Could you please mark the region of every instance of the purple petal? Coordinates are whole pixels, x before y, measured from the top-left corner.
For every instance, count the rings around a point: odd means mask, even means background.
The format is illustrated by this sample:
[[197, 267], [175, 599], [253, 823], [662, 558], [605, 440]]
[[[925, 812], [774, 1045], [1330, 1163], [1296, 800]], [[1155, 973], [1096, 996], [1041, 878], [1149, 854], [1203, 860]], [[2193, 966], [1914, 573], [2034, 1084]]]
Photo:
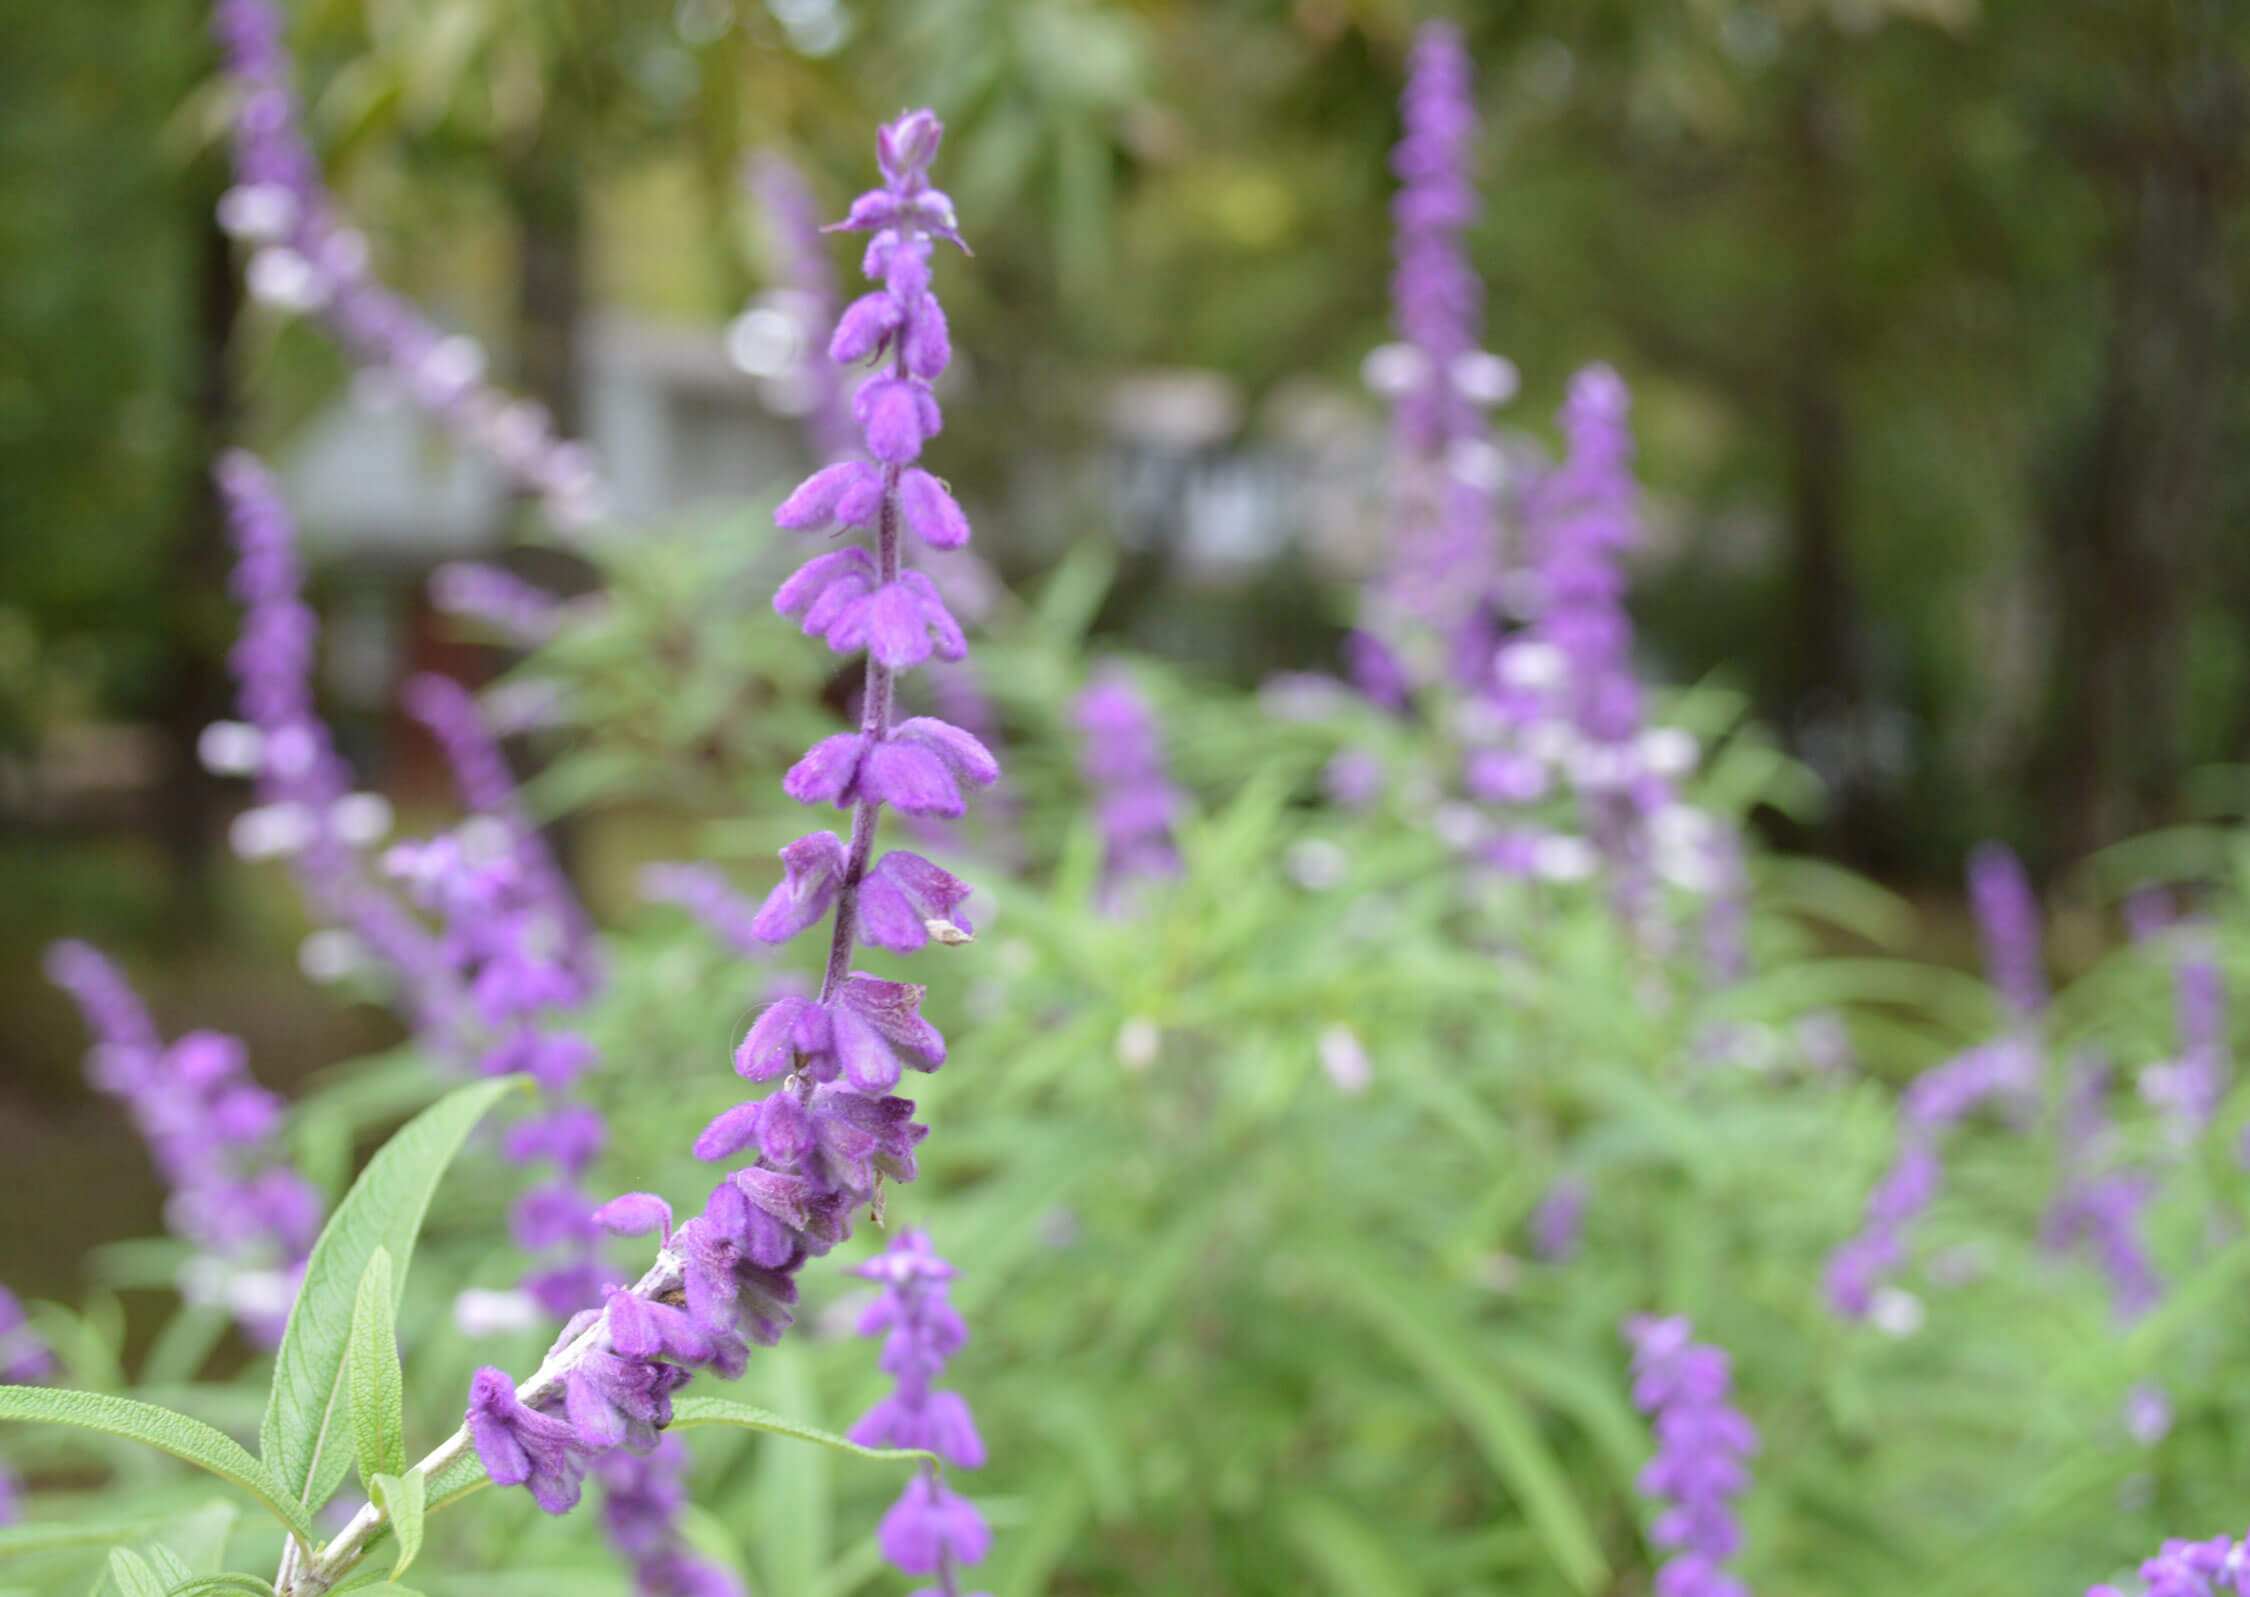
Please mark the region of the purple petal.
[[942, 759], [955, 776], [978, 786], [989, 786], [999, 778], [999, 764], [981, 742], [966, 731], [933, 717], [915, 717], [900, 723], [891, 734], [896, 741], [926, 748]]
[[950, 353], [947, 323], [943, 311], [935, 298], [925, 293], [921, 295], [907, 321], [903, 345], [904, 362], [908, 371], [924, 380], [934, 380], [947, 366]]
[[943, 760], [925, 748], [901, 742], [885, 742], [873, 748], [863, 763], [860, 784], [875, 801], [887, 804], [906, 814], [954, 818], [965, 814], [965, 805], [957, 784]]
[[[795, 616], [815, 607], [826, 595], [856, 578], [863, 590], [875, 574], [875, 564], [865, 550], [854, 547], [833, 551], [814, 557], [781, 584], [774, 597], [774, 607], [780, 614]], [[807, 631], [817, 629], [808, 621]]]
[[932, 651], [930, 632], [919, 597], [902, 581], [884, 585], [874, 593], [867, 610], [868, 645], [877, 660], [893, 670], [908, 669], [927, 659]]

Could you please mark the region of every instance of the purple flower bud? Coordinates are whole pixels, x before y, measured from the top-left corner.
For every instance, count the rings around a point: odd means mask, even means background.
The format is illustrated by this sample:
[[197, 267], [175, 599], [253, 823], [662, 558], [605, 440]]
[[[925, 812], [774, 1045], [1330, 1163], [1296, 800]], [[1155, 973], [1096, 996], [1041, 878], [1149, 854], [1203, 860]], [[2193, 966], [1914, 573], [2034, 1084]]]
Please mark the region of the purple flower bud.
[[611, 1234], [622, 1236], [643, 1236], [655, 1233], [668, 1244], [672, 1227], [672, 1209], [667, 1201], [653, 1194], [628, 1192], [595, 1209], [590, 1217], [593, 1223]]
[[970, 528], [964, 515], [948, 490], [936, 477], [918, 467], [908, 467], [901, 475], [899, 487], [901, 509], [908, 527], [932, 549], [950, 550], [964, 547], [969, 542]]

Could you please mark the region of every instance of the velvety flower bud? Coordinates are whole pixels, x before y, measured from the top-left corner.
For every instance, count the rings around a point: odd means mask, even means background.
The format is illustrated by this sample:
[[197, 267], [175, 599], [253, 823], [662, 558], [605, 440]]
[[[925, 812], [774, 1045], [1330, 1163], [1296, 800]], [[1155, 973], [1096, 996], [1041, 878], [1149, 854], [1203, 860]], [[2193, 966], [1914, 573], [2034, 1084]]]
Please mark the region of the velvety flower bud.
[[970, 529], [965, 517], [947, 488], [934, 476], [918, 467], [909, 467], [901, 473], [899, 488], [900, 505], [907, 526], [932, 549], [949, 550], [964, 547], [969, 541]]
[[864, 295], [848, 307], [838, 322], [829, 346], [829, 357], [839, 364], [851, 364], [865, 359], [881, 350], [904, 322], [906, 313], [898, 301], [888, 292], [879, 290]]
[[863, 462], [850, 461], [830, 465], [816, 472], [788, 496], [775, 511], [776, 525], [786, 530], [817, 531], [833, 526], [857, 526], [871, 524], [879, 510], [882, 488], [882, 471]]
[[769, 1080], [790, 1073], [802, 1056], [827, 1054], [831, 1042], [827, 1011], [817, 1001], [791, 996], [778, 1000], [761, 1014], [736, 1052], [735, 1066], [738, 1074], [752, 1080]]
[[634, 1237], [655, 1234], [668, 1242], [672, 1227], [672, 1209], [667, 1201], [653, 1194], [628, 1192], [595, 1209], [590, 1217], [593, 1223], [613, 1235]]
[[864, 430], [869, 450], [879, 461], [898, 466], [917, 459], [926, 440], [939, 432], [943, 424], [936, 402], [924, 385], [907, 377], [879, 375], [861, 386], [854, 399], [854, 418]]

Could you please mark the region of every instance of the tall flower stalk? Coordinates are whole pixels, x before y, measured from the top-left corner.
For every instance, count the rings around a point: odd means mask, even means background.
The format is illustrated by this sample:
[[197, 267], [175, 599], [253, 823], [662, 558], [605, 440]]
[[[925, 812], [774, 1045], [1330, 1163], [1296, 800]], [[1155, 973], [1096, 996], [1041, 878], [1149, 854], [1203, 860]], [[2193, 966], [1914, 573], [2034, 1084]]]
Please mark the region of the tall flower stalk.
[[[857, 200], [841, 228], [870, 233], [865, 270], [883, 286], [846, 310], [831, 346], [838, 362], [883, 361], [853, 406], [871, 460], [835, 463], [815, 473], [776, 512], [783, 527], [873, 527], [877, 548], [821, 555], [785, 583], [775, 602], [839, 649], [869, 651], [859, 729], [821, 742], [784, 779], [792, 798], [851, 809], [851, 839], [816, 832], [783, 850], [784, 877], [758, 914], [760, 938], [785, 941], [833, 915], [829, 958], [818, 998], [784, 998], [761, 1014], [736, 1054], [737, 1072], [780, 1089], [721, 1114], [695, 1142], [698, 1156], [719, 1161], [756, 1149], [675, 1232], [669, 1204], [652, 1194], [626, 1194], [597, 1210], [595, 1221], [618, 1235], [657, 1235], [662, 1251], [640, 1281], [571, 1318], [538, 1371], [520, 1383], [489, 1365], [473, 1377], [464, 1426], [416, 1466], [431, 1476], [473, 1447], [494, 1483], [523, 1486], [550, 1513], [573, 1507], [596, 1457], [618, 1447], [651, 1451], [671, 1418], [673, 1394], [698, 1370], [740, 1375], [752, 1345], [772, 1345], [791, 1322], [801, 1267], [848, 1238], [857, 1209], [877, 1203], [883, 1179], [912, 1180], [921, 1136], [912, 1102], [891, 1094], [903, 1069], [934, 1070], [945, 1060], [944, 1039], [918, 1014], [923, 989], [853, 971], [853, 953], [864, 944], [902, 951], [967, 938], [959, 908], [967, 886], [912, 854], [873, 855], [881, 809], [959, 816], [962, 784], [987, 785], [998, 775], [989, 753], [969, 735], [930, 718], [893, 719], [894, 673], [966, 645], [928, 583], [900, 566], [905, 532], [941, 548], [965, 542], [969, 527], [943, 485], [913, 463], [942, 422], [928, 384], [947, 363], [945, 322], [928, 285], [932, 240], [958, 242], [950, 202], [926, 181], [943, 130], [933, 114], [919, 110], [880, 130], [876, 147], [885, 185]], [[282, 1589], [285, 1597], [325, 1593], [357, 1562], [387, 1516], [369, 1503]]]
[[1493, 642], [1486, 608], [1499, 582], [1494, 499], [1501, 482], [1483, 411], [1513, 395], [1513, 366], [1480, 348], [1483, 287], [1466, 256], [1464, 237], [1481, 208], [1469, 168], [1479, 125], [1474, 99], [1474, 69], [1457, 28], [1431, 22], [1417, 33], [1400, 109], [1404, 132], [1391, 161], [1400, 185], [1392, 204], [1395, 264], [1391, 285], [1398, 342], [1373, 352], [1367, 364], [1369, 380], [1394, 403], [1393, 553], [1377, 602], [1376, 632], [1392, 644], [1418, 650], [1418, 637], [1435, 641], [1438, 658], [1414, 662], [1432, 672], [1482, 673]]

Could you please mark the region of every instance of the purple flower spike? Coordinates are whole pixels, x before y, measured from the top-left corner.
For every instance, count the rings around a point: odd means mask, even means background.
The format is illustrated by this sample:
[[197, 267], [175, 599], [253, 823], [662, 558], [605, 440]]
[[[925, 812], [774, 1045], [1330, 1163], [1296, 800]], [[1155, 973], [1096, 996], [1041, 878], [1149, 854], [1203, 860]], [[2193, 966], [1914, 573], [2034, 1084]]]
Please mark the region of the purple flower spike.
[[2038, 902], [2019, 859], [2003, 845], [1987, 842], [1971, 850], [1968, 863], [1968, 884], [1970, 903], [1983, 938], [1990, 977], [2017, 1023], [2029, 1022], [2046, 1008], [2047, 996]]
[[[1400, 618], [1434, 632], [1456, 654], [1495, 585], [1493, 503], [1497, 479], [1483, 411], [1513, 394], [1513, 366], [1480, 348], [1483, 287], [1466, 254], [1463, 237], [1480, 209], [1470, 170], [1478, 128], [1472, 65], [1458, 29], [1434, 22], [1418, 30], [1400, 108], [1404, 132], [1391, 161], [1401, 185], [1392, 204], [1395, 267], [1390, 281], [1399, 342], [1372, 353], [1366, 365], [1370, 381], [1393, 400], [1396, 468], [1392, 485], [1394, 550], [1382, 602]], [[1371, 695], [1379, 703], [1402, 702], [1406, 683], [1387, 674]]]
[[1657, 1319], [1635, 1315], [1623, 1329], [1633, 1349], [1633, 1404], [1653, 1419], [1659, 1448], [1639, 1479], [1642, 1491], [1666, 1504], [1651, 1526], [1651, 1540], [1674, 1550], [1656, 1577], [1653, 1590], [1668, 1597], [1748, 1597], [1748, 1588], [1723, 1565], [1739, 1551], [1742, 1536], [1729, 1502], [1750, 1484], [1745, 1460], [1756, 1452], [1758, 1437], [1750, 1422], [1727, 1403], [1732, 1381], [1726, 1353], [1692, 1341], [1693, 1326], [1684, 1318]]
[[[965, 1399], [931, 1385], [945, 1363], [966, 1339], [965, 1325], [947, 1300], [947, 1283], [956, 1272], [935, 1254], [925, 1233], [909, 1230], [853, 1272], [883, 1285], [882, 1295], [860, 1316], [860, 1334], [885, 1338], [879, 1365], [897, 1382], [893, 1393], [872, 1407], [852, 1428], [849, 1438], [863, 1446], [926, 1450], [960, 1468], [982, 1467], [987, 1456]], [[981, 1561], [989, 1547], [989, 1532], [973, 1505], [948, 1490], [932, 1471], [918, 1474], [884, 1518], [878, 1536], [886, 1558], [907, 1574], [939, 1574], [943, 1591], [954, 1591], [953, 1568]]]
[[316, 315], [347, 356], [537, 497], [558, 528], [582, 528], [602, 516], [607, 492], [585, 446], [558, 438], [544, 409], [498, 391], [485, 380], [485, 354], [476, 342], [435, 327], [415, 305], [381, 285], [369, 268], [368, 241], [342, 216], [304, 133], [290, 56], [283, 43], [283, 12], [270, 0], [218, 0], [212, 23], [234, 91], [233, 184], [218, 203], [219, 225], [249, 250], [246, 276], [251, 298], [285, 313]]
[[1075, 717], [1085, 739], [1081, 763], [1095, 802], [1104, 843], [1103, 902], [1115, 914], [1128, 909], [1136, 883], [1178, 875], [1182, 866], [1171, 831], [1185, 800], [1168, 780], [1153, 712], [1130, 679], [1114, 669], [1099, 675], [1077, 701]]
[[[818, 996], [786, 995], [761, 1012], [737, 1051], [736, 1070], [750, 1080], [783, 1082], [772, 1095], [720, 1114], [695, 1142], [698, 1157], [726, 1160], [755, 1149], [755, 1162], [731, 1170], [678, 1228], [643, 1281], [572, 1317], [539, 1375], [520, 1390], [489, 1369], [473, 1385], [466, 1425], [495, 1482], [525, 1485], [551, 1511], [575, 1501], [580, 1477], [606, 1451], [623, 1445], [662, 1456], [673, 1395], [695, 1369], [740, 1375], [753, 1346], [773, 1345], [793, 1321], [801, 1267], [848, 1239], [857, 1210], [877, 1203], [882, 1180], [911, 1181], [922, 1134], [911, 1102], [888, 1092], [905, 1069], [934, 1070], [946, 1059], [945, 1041], [919, 1012], [924, 989], [851, 970], [856, 947], [966, 941], [965, 885], [915, 854], [875, 855], [881, 809], [958, 815], [963, 785], [989, 786], [1000, 773], [987, 747], [971, 734], [934, 718], [894, 720], [895, 672], [922, 658], [958, 652], [958, 634], [928, 579], [901, 566], [906, 526], [940, 545], [967, 533], [949, 496], [917, 478], [908, 510], [907, 463], [941, 423], [929, 386], [948, 354], [942, 319], [930, 294], [930, 243], [953, 232], [951, 203], [927, 186], [923, 169], [939, 143], [936, 118], [917, 112], [884, 132], [885, 188], [855, 204], [848, 226], [874, 231], [866, 263], [889, 307], [860, 312], [849, 337], [884, 362], [857, 405], [875, 465], [845, 461], [826, 466], [785, 501], [776, 519], [788, 527], [872, 526], [875, 548], [822, 555], [786, 584], [778, 605], [837, 646], [868, 646], [860, 727], [817, 744], [783, 782], [793, 798], [851, 809], [849, 833], [815, 833], [783, 849], [784, 879], [754, 913], [710, 875], [673, 868], [650, 877], [649, 892], [687, 905], [738, 945], [788, 938], [833, 912], [829, 959]], [[730, 1579], [688, 1558], [664, 1526], [677, 1497], [677, 1471], [636, 1471], [611, 1455], [596, 1466], [613, 1487], [612, 1526], [646, 1592], [731, 1591]], [[895, 1528], [902, 1545], [928, 1549], [930, 1570], [983, 1548], [989, 1539], [975, 1511], [932, 1484]], [[400, 860], [432, 899], [472, 905], [520, 875], [520, 861], [481, 859], [460, 843]], [[530, 1231], [665, 1232], [671, 1215], [655, 1195], [629, 1194], [574, 1222], [560, 1185], [535, 1194], [518, 1219]], [[475, 983], [481, 1007], [567, 1000], [536, 961], [519, 959]], [[917, 1422], [955, 1458], [982, 1453], [965, 1406], [954, 1400], [928, 1405]], [[589, 1266], [556, 1280], [550, 1298], [589, 1300]]]
[[[63, 941], [47, 951], [47, 973], [79, 1002], [95, 1041], [86, 1066], [90, 1082], [122, 1105], [146, 1144], [152, 1163], [169, 1190], [165, 1211], [168, 1227], [221, 1267], [224, 1297], [254, 1341], [278, 1343], [298, 1272], [319, 1229], [322, 1207], [318, 1194], [286, 1160], [277, 1144], [281, 1118], [279, 1101], [250, 1078], [246, 1049], [239, 1039], [210, 1032], [187, 1033], [167, 1048], [120, 972], [88, 944]], [[21, 1314], [7, 1298], [0, 1312], [0, 1359]]]

